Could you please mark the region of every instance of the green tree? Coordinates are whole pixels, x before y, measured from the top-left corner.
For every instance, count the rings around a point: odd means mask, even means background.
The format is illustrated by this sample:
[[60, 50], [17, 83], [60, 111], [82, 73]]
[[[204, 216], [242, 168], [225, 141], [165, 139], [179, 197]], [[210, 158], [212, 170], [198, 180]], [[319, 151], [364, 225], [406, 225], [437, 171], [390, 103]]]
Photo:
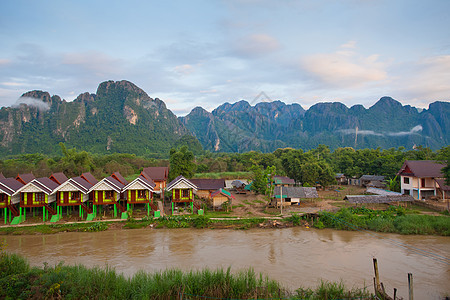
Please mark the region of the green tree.
[[446, 165], [442, 170], [442, 174], [443, 173], [446, 180], [446, 185], [450, 185], [450, 146], [446, 146], [438, 150], [437, 160], [441, 162]]
[[196, 168], [195, 159], [193, 152], [188, 150], [188, 146], [182, 146], [179, 150], [173, 149], [170, 150], [170, 154], [169, 163], [170, 161], [169, 181], [173, 180], [175, 178], [180, 175], [182, 175], [187, 178], [191, 178], [195, 173]]

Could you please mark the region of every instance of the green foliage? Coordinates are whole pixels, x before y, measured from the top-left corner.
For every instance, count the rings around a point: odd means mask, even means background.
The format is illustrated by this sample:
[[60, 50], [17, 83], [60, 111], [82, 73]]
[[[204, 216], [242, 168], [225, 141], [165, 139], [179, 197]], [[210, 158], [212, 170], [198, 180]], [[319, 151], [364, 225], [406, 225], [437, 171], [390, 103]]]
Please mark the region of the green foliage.
[[355, 288], [349, 289], [345, 286], [343, 282], [330, 282], [322, 280], [318, 286], [314, 289], [308, 288], [300, 288], [296, 290], [296, 294], [295, 298], [309, 300], [335, 299], [372, 299], [372, 296], [368, 290]]
[[443, 173], [446, 180], [446, 184], [449, 185], [450, 185], [450, 146], [447, 146], [442, 148], [438, 151], [437, 160], [445, 164], [445, 166], [442, 170], [442, 174]]
[[84, 231], [91, 232], [95, 232], [104, 231], [108, 229], [108, 224], [104, 222], [96, 222], [94, 223], [88, 227], [86, 227]]
[[323, 223], [325, 227], [346, 230], [363, 230], [367, 229], [382, 232], [389, 232], [405, 234], [439, 235], [450, 236], [450, 218], [443, 216], [417, 215], [401, 207], [390, 206], [388, 210], [383, 211], [368, 209], [364, 207], [356, 208], [341, 208], [337, 213], [321, 212], [320, 219]]
[[262, 166], [257, 165], [253, 165], [251, 169], [253, 174], [252, 179], [251, 189], [259, 194], [271, 195], [273, 192], [273, 177], [275, 174], [276, 170], [275, 166], [268, 166], [264, 170]]
[[192, 152], [188, 150], [188, 146], [182, 146], [178, 151], [174, 149], [170, 149], [170, 160], [169, 158], [170, 163], [169, 180], [170, 181], [176, 178], [177, 176], [182, 175], [187, 178], [192, 178], [195, 173], [196, 167], [194, 160], [195, 158]]
[[192, 219], [192, 223], [195, 228], [206, 228], [211, 221], [209, 218], [203, 215], [200, 215]]

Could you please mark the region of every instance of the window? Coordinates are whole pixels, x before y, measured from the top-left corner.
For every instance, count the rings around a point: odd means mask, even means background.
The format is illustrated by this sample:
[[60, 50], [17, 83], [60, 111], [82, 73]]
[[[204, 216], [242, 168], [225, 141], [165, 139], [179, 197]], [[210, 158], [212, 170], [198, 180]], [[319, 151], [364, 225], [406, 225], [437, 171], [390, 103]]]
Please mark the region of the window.
[[137, 193], [137, 197], [140, 198], [145, 198], [145, 190], [138, 190]]
[[77, 192], [72, 192], [71, 198], [72, 200], [76, 200], [79, 201], [81, 197], [79, 196], [81, 195], [79, 191], [75, 191]]
[[105, 199], [112, 199], [114, 198], [114, 194], [113, 191], [106, 191], [105, 195]]
[[188, 198], [189, 196], [189, 190], [187, 189], [183, 189], [182, 192], [182, 198]]
[[409, 177], [404, 177], [404, 184], [409, 184], [410, 182], [410, 181]]
[[410, 195], [410, 190], [408, 189], [404, 189], [403, 194], [406, 195]]
[[421, 187], [425, 187], [426, 186], [426, 182], [425, 178], [422, 178], [421, 181]]
[[42, 193], [36, 193], [35, 196], [35, 201], [38, 202], [44, 202], [45, 200], [45, 194], [41, 192]]
[[0, 196], [0, 202], [6, 202], [8, 199], [8, 195], [3, 193], [1, 193]]

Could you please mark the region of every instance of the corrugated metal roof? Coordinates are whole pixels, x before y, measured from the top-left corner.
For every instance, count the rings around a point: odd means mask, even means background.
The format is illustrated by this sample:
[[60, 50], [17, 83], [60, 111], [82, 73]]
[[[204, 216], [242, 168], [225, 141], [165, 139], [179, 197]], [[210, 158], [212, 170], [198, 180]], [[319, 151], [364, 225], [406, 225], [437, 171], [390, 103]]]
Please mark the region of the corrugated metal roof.
[[127, 190], [133, 185], [137, 182], [139, 182], [145, 186], [147, 186], [149, 190], [153, 191], [156, 185], [151, 179], [149, 180], [143, 176], [141, 175], [138, 177], [123, 188], [123, 191], [125, 191]]
[[210, 194], [212, 195], [209, 196], [213, 197], [217, 196], [219, 194], [225, 195], [226, 197], [234, 199], [236, 198], [229, 192], [221, 188], [216, 191]]
[[126, 185], [128, 184], [128, 181], [118, 172], [114, 172], [111, 176], [123, 184]]
[[378, 195], [403, 195], [400, 193], [391, 191], [377, 188], [372, 187], [368, 187], [366, 190], [367, 193], [377, 194]]
[[274, 176], [273, 179], [274, 183], [277, 184], [286, 184], [293, 185], [295, 184], [295, 180], [285, 176]]
[[318, 198], [318, 194], [316, 188], [314, 187], [275, 187], [274, 190], [274, 197], [279, 198], [281, 198], [281, 191], [283, 195], [283, 198]]
[[31, 173], [27, 173], [25, 174], [18, 174], [16, 178], [16, 180], [22, 180], [25, 184], [30, 182], [35, 179], [36, 179], [34, 175]]
[[355, 204], [358, 203], [384, 203], [399, 202], [414, 201], [413, 197], [409, 195], [348, 195], [343, 199]]

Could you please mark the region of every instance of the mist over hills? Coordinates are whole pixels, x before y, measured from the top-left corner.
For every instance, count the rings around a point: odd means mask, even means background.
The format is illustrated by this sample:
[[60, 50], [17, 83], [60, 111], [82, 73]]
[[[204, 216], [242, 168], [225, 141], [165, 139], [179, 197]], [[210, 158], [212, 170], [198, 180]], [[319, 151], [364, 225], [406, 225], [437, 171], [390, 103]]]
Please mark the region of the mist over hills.
[[37, 152], [51, 154], [59, 153], [58, 142], [64, 142], [66, 146], [98, 153], [123, 152], [145, 155], [167, 154], [170, 148], [184, 143], [193, 144], [200, 142], [204, 149], [216, 152], [240, 152], [254, 150], [269, 152], [281, 147], [289, 147], [307, 149], [314, 148], [321, 144], [327, 145], [332, 149], [339, 147], [370, 148], [404, 147], [410, 150], [415, 144], [437, 149], [450, 144], [450, 103], [438, 101], [430, 104], [428, 109], [420, 111], [410, 105], [404, 105], [389, 97], [383, 97], [368, 109], [359, 104], [349, 108], [340, 102], [318, 103], [305, 110], [298, 104], [286, 104], [281, 101], [259, 103], [253, 106], [243, 100], [231, 104], [226, 102], [210, 112], [198, 106], [185, 117], [177, 117], [168, 109], [162, 100], [150, 98], [144, 91], [129, 81], [107, 81], [100, 84], [95, 94], [81, 93], [74, 101], [69, 102], [43, 91], [31, 91], [24, 94], [14, 106], [0, 108], [0, 149], [2, 156]]

